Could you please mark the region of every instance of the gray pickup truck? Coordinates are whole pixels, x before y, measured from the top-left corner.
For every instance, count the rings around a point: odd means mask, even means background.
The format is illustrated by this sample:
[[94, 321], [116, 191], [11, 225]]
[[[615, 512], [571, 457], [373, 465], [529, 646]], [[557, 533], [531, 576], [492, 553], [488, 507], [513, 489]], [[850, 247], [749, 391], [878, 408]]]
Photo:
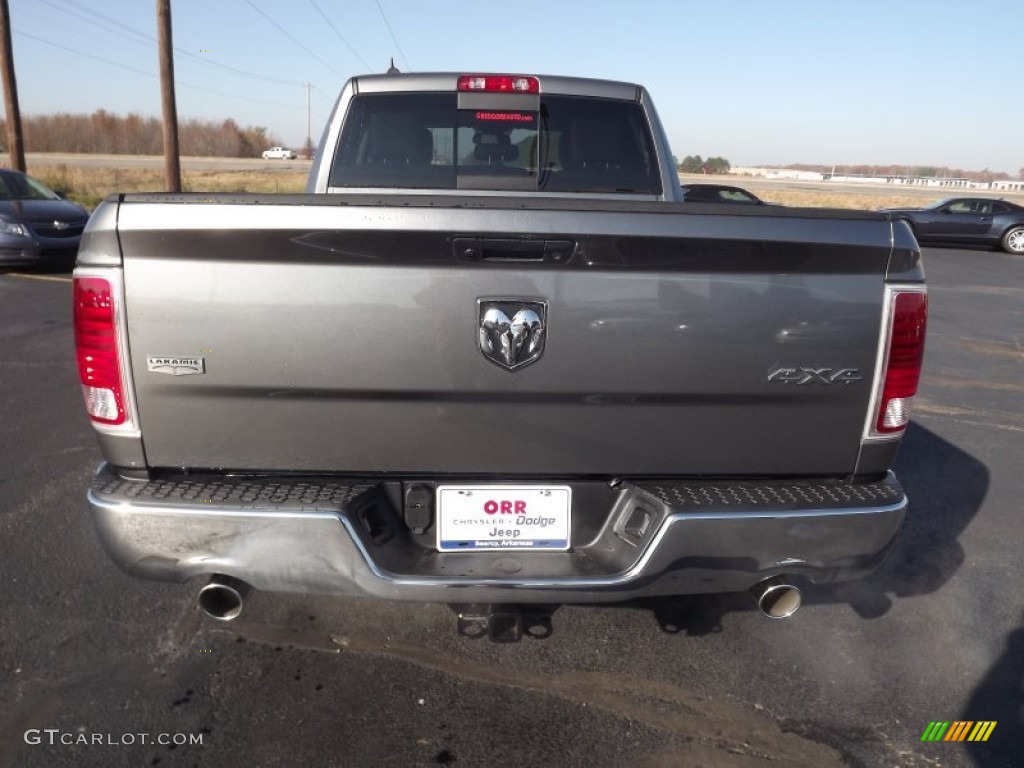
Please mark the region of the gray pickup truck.
[[883, 560], [900, 528], [908, 501], [890, 467], [907, 422], [921, 367], [927, 309], [919, 249], [907, 226], [881, 213], [684, 203], [667, 141], [647, 91], [634, 84], [561, 77], [436, 74], [357, 77], [346, 83], [321, 140], [306, 195], [131, 194], [108, 198], [93, 214], [82, 242], [74, 277], [74, 317], [81, 384], [105, 460], [88, 490], [88, 504], [104, 546], [118, 566], [138, 577], [179, 581], [202, 577], [199, 605], [217, 619], [237, 616], [247, 588], [341, 594], [472, 606], [484, 618], [507, 606], [629, 600], [638, 597], [753, 590], [765, 615], [783, 617], [800, 607], [799, 580], [829, 582], [866, 576]]

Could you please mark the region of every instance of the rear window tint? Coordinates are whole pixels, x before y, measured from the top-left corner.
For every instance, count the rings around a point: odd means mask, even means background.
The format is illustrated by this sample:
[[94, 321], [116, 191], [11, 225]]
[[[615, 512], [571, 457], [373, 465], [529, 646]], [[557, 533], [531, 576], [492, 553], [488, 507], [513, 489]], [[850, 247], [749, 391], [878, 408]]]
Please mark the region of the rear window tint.
[[331, 168], [330, 187], [358, 187], [515, 190], [657, 194], [662, 190], [647, 120], [639, 104], [613, 100], [564, 96], [542, 96], [532, 109], [459, 109], [457, 95], [452, 93], [363, 94], [355, 97], [347, 114], [340, 145]]

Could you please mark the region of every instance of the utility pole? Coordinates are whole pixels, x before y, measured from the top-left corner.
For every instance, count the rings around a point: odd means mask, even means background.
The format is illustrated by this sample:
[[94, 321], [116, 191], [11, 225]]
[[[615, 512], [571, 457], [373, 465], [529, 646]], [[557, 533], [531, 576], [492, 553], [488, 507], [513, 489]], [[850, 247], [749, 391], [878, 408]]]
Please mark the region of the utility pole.
[[0, 62], [0, 78], [2, 76], [5, 99], [7, 143], [12, 168], [22, 172], [26, 172], [26, 165], [23, 142], [21, 121], [14, 66], [9, 10], [7, 0], [0, 0]]
[[158, 27], [160, 72], [162, 97], [165, 168], [166, 184], [170, 192], [181, 192], [181, 179], [179, 153], [178, 130], [174, 84], [172, 32], [170, 0], [156, 0]]
[[305, 146], [307, 159], [312, 157], [311, 126], [311, 83], [307, 82], [307, 140]]

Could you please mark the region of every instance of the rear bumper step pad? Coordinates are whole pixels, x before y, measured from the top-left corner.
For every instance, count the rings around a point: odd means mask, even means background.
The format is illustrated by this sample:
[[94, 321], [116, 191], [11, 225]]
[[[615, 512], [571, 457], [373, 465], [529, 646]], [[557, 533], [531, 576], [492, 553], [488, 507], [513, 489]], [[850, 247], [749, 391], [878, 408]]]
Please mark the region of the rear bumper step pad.
[[801, 575], [815, 582], [839, 581], [867, 575], [884, 559], [901, 525], [908, 502], [894, 474], [875, 483], [854, 485], [838, 480], [750, 482], [624, 481], [616, 485], [608, 509], [574, 509], [574, 516], [597, 516], [584, 541], [575, 537], [569, 552], [437, 552], [409, 533], [375, 480], [356, 481], [327, 478], [271, 478], [183, 475], [148, 481], [125, 480], [103, 465], [88, 492], [89, 507], [106, 550], [122, 569], [139, 577], [177, 581], [213, 574], [231, 575], [264, 590], [342, 594], [437, 602], [604, 602], [659, 595], [740, 591], [777, 574]]

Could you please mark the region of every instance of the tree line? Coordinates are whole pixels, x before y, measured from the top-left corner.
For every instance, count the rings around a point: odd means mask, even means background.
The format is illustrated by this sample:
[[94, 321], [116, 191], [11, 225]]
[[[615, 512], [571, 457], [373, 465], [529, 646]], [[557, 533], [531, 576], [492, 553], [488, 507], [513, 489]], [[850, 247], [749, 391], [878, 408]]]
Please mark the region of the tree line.
[[[827, 166], [823, 165], [813, 165], [793, 164], [782, 167], [789, 169], [813, 171], [825, 174], [875, 176], [910, 176], [932, 178], [962, 178], [974, 181], [986, 182], [1011, 179], [1010, 175], [1004, 172], [994, 172], [986, 168], [980, 171], [967, 170], [945, 166], [879, 165], [860, 164]], [[1021, 168], [1021, 178], [1024, 178], [1024, 168]]]
[[[100, 109], [90, 114], [75, 114], [63, 113], [22, 117], [22, 127], [26, 152], [43, 152], [119, 154], [163, 154], [163, 140], [162, 121], [155, 117], [146, 117], [133, 113], [123, 116]], [[181, 155], [195, 156], [244, 157], [258, 156], [267, 147], [281, 145], [280, 140], [263, 127], [241, 127], [230, 118], [221, 122], [194, 120], [179, 121], [179, 143]], [[0, 136], [6, 130], [5, 121], [0, 120]]]
[[696, 173], [725, 174], [729, 173], [731, 166], [730, 162], [726, 159], [721, 157], [711, 157], [704, 159], [699, 155], [685, 156], [682, 161], [678, 163], [678, 170], [685, 173]]
[[[973, 171], [942, 166], [878, 165], [859, 164], [830, 166], [811, 164], [791, 164], [779, 167], [791, 170], [812, 171], [824, 174], [874, 176], [907, 176], [945, 178], [964, 178], [974, 181], [987, 182], [1010, 179], [1010, 175], [1004, 172], [995, 172], [988, 169]], [[719, 174], [729, 173], [731, 165], [727, 159], [719, 157], [703, 158], [699, 155], [685, 156], [682, 161], [676, 161], [679, 172]], [[1024, 168], [1020, 168], [1019, 178], [1024, 179]]]

